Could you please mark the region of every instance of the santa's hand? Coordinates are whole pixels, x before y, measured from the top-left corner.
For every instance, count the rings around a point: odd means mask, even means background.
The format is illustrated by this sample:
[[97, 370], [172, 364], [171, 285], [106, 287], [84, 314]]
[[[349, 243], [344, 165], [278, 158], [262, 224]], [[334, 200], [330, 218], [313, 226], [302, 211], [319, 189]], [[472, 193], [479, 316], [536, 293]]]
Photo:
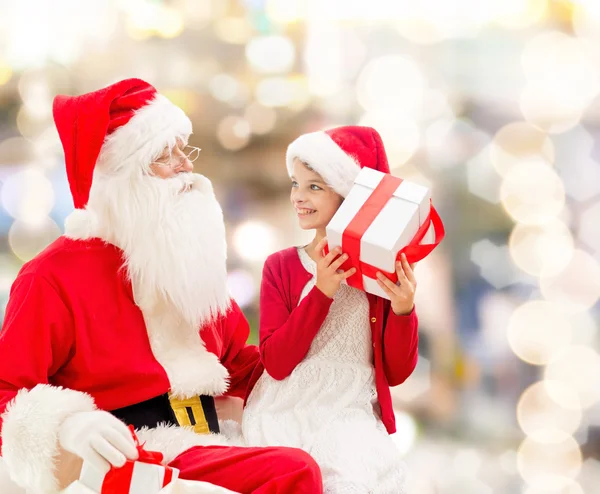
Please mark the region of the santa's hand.
[[103, 473], [108, 472], [111, 466], [122, 467], [127, 459], [135, 461], [138, 457], [138, 452], [131, 433], [124, 423], [106, 411], [93, 411], [91, 412], [81, 412], [73, 414], [64, 421], [59, 431], [59, 442], [63, 449], [77, 455]]

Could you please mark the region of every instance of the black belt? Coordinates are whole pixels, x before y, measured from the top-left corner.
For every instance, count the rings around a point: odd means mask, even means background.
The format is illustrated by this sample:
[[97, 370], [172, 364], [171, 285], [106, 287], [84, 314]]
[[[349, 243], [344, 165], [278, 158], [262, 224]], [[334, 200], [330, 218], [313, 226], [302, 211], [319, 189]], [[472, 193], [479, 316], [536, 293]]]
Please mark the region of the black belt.
[[112, 414], [127, 424], [132, 425], [137, 429], [144, 427], [153, 428], [161, 424], [192, 427], [194, 431], [200, 434], [216, 433], [220, 432], [214, 399], [212, 396], [202, 395], [183, 400], [177, 399], [164, 394], [137, 404], [111, 411]]

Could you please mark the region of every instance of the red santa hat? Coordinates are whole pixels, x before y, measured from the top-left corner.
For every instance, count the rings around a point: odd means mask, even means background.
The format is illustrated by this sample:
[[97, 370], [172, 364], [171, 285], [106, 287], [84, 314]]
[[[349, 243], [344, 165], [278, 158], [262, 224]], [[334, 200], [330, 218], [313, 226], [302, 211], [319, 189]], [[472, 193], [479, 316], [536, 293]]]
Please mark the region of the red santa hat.
[[86, 207], [92, 183], [93, 175], [97, 162], [101, 161], [106, 172], [118, 171], [127, 167], [142, 169], [160, 154], [165, 146], [174, 142], [177, 137], [187, 138], [191, 133], [191, 123], [183, 111], [157, 92], [153, 86], [139, 79], [127, 79], [97, 91], [77, 96], [56, 96], [53, 106], [53, 115], [64, 150], [68, 179], [75, 207], [79, 209]]
[[371, 127], [357, 126], [342, 126], [325, 131], [321, 131], [305, 134], [299, 137], [289, 145], [286, 155], [286, 162], [289, 175], [293, 175], [293, 164], [295, 157], [305, 163], [322, 176], [326, 183], [332, 187], [340, 196], [346, 197], [353, 183], [361, 168], [368, 167], [386, 173], [390, 173], [387, 157], [382, 140], [378, 132]]
[[53, 105], [53, 116], [64, 150], [67, 175], [76, 211], [66, 219], [66, 230], [77, 230], [76, 236], [90, 236], [94, 227], [95, 218], [89, 211], [78, 211], [86, 208], [90, 195], [95, 171], [122, 176], [134, 173], [142, 174], [167, 145], [174, 145], [178, 137], [187, 140], [192, 130], [191, 122], [183, 111], [157, 92], [153, 86], [140, 79], [127, 79], [96, 91], [78, 96], [56, 96]]

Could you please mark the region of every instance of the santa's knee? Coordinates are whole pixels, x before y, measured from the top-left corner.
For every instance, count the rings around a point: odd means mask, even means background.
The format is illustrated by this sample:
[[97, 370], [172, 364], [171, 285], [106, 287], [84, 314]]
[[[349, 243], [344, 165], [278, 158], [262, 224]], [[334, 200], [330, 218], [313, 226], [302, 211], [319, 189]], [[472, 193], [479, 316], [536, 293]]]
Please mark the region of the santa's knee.
[[301, 449], [280, 447], [282, 448], [276, 448], [276, 454], [273, 459], [274, 461], [273, 466], [277, 471], [278, 475], [285, 476], [292, 476], [296, 487], [296, 492], [302, 492], [318, 494], [322, 492], [322, 477], [320, 468], [314, 459], [307, 453]]

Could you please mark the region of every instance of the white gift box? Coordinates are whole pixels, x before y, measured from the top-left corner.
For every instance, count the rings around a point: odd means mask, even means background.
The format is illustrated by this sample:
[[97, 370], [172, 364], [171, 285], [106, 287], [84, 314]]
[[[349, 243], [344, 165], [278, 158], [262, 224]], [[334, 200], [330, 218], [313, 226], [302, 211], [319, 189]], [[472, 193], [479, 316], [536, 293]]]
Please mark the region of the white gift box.
[[[211, 484], [207, 482], [177, 479], [159, 491], [159, 494], [240, 494], [222, 487]], [[76, 481], [59, 494], [98, 494], [84, 485], [80, 481]]]
[[[350, 255], [351, 259], [342, 267], [345, 270], [360, 263], [360, 272], [348, 278], [348, 284], [364, 290], [375, 295], [389, 299], [386, 293], [379, 287], [374, 273], [378, 270], [388, 274], [392, 279], [398, 254], [405, 247], [415, 243], [415, 237], [420, 231], [422, 238], [417, 243], [421, 245], [429, 245], [429, 251], [433, 250], [433, 246], [437, 245], [443, 236], [443, 228], [436, 213], [440, 228], [437, 233], [432, 220], [425, 227], [424, 223], [430, 219], [431, 196], [429, 188], [365, 167], [359, 173], [350, 192], [326, 228], [329, 250], [342, 245], [342, 251]], [[409, 262], [421, 259], [412, 259], [407, 255]]]
[[[173, 468], [167, 467], [157, 464], [146, 463], [139, 461], [132, 462], [128, 461], [127, 466], [120, 469], [112, 470], [106, 474], [99, 471], [87, 462], [84, 462], [79, 479], [80, 483], [94, 492], [100, 494], [104, 494], [106, 489], [103, 490], [103, 485], [107, 476], [112, 475], [119, 476], [120, 484], [127, 483], [128, 490], [118, 494], [157, 494], [164, 491], [161, 490], [167, 486], [169, 482], [173, 482], [178, 477], [179, 471]], [[167, 469], [171, 471], [170, 478], [164, 479], [167, 473]]]

